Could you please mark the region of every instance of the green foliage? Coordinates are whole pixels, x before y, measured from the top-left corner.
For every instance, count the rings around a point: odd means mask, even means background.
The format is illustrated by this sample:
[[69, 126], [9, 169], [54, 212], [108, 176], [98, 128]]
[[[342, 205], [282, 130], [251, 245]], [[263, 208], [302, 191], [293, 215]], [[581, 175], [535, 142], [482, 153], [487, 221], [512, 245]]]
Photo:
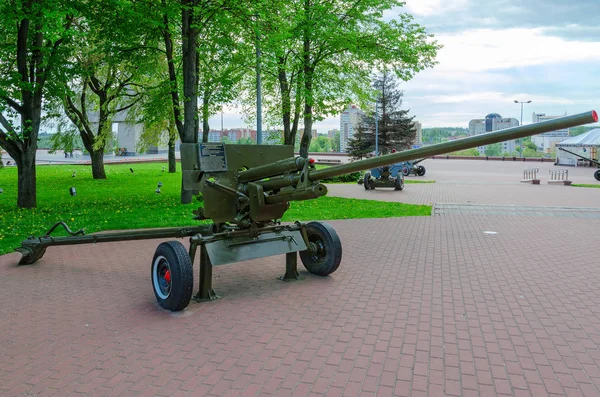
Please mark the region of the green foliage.
[[76, 149], [83, 149], [84, 147], [81, 137], [79, 133], [76, 129], [72, 128], [68, 128], [62, 132], [60, 126], [58, 132], [50, 135], [49, 143], [50, 147], [49, 153], [54, 153], [60, 151], [72, 152]]
[[[362, 105], [372, 102], [375, 94], [370, 84], [370, 75], [373, 69], [383, 69], [384, 65], [401, 79], [407, 81], [421, 70], [434, 66], [437, 51], [440, 47], [423, 27], [417, 24], [410, 15], [400, 13], [396, 19], [383, 18], [384, 13], [403, 4], [395, 0], [366, 0], [357, 2], [316, 0], [303, 2], [278, 1], [261, 3], [251, 10], [257, 13], [260, 24], [254, 25], [260, 39], [263, 76], [263, 106], [272, 119], [268, 123], [282, 125], [286, 133], [303, 110], [305, 130], [309, 133], [312, 122], [340, 112], [350, 101]], [[256, 98], [253, 89], [256, 79], [249, 72], [243, 99], [246, 112], [254, 113]]]
[[600, 188], [600, 184], [571, 184], [571, 186], [578, 187], [595, 188]]
[[374, 152], [375, 146], [371, 139], [367, 134], [373, 134], [362, 125], [357, 125], [355, 129], [352, 139], [348, 140], [347, 145], [347, 152], [353, 159], [360, 160], [368, 156]]
[[65, 45], [73, 39], [73, 27], [87, 4], [78, 1], [64, 0], [0, 1], [0, 143], [0, 146], [14, 158], [20, 170], [17, 205], [22, 208], [32, 208], [36, 206], [37, 196], [35, 174], [35, 163], [31, 161], [37, 148], [37, 141], [43, 113], [47, 108], [51, 98], [59, 96], [58, 87], [67, 80], [64, 76], [68, 56], [65, 51]]
[[468, 149], [462, 150], [450, 153], [449, 154], [449, 155], [462, 156], [480, 156], [480, 154], [477, 148], [470, 148]]
[[[90, 167], [75, 165], [38, 167], [39, 205], [34, 209], [15, 209], [17, 171], [15, 167], [7, 167], [0, 175], [0, 185], [4, 190], [0, 204], [0, 254], [10, 253], [24, 239], [31, 235], [43, 235], [56, 221], [64, 220], [74, 231], [83, 227], [88, 234], [96, 231], [197, 225], [198, 221], [193, 220], [192, 211], [203, 203], [195, 201], [190, 205], [180, 204], [180, 192], [181, 172], [172, 174], [160, 171], [165, 163], [145, 163], [140, 164], [106, 165], [106, 171], [111, 177], [103, 180], [92, 180]], [[341, 219], [373, 217], [406, 216], [429, 216], [432, 207], [331, 197], [322, 197], [316, 200], [292, 202], [290, 210], [284, 216], [284, 221]], [[77, 190], [77, 196], [70, 196], [69, 189], [73, 185]], [[154, 193], [158, 182], [163, 182], [160, 194]], [[134, 169], [134, 174], [129, 171], [130, 167]], [[71, 177], [76, 170], [76, 178]]]
[[594, 125], [592, 126], [581, 126], [570, 128], [569, 131], [570, 136], [577, 136], [590, 131], [599, 127], [598, 125]]
[[238, 138], [237, 144], [246, 144], [244, 145], [256, 144], [256, 142], [250, 137], [243, 137], [239, 139]]
[[284, 143], [284, 139], [282, 131], [276, 130], [271, 130], [266, 132], [266, 133], [263, 137], [263, 141], [269, 143], [267, 144], [276, 145], [283, 145]]
[[350, 183], [348, 182], [356, 183], [361, 177], [361, 173], [359, 172], [354, 172], [352, 173], [346, 174], [326, 179], [324, 179], [320, 182], [327, 183]]
[[309, 152], [310, 152], [317, 153], [315, 152], [323, 153], [327, 153], [331, 152], [331, 141], [327, 136], [319, 135], [316, 139], [312, 140], [309, 148]]
[[433, 144], [441, 143], [447, 141], [449, 137], [454, 137], [458, 138], [467, 136], [469, 131], [468, 128], [444, 127], [440, 127], [436, 128], [422, 128], [422, 143]]
[[340, 133], [341, 132], [337, 131], [334, 133], [334, 137], [331, 140], [331, 147], [333, 152], [338, 153], [340, 152]]
[[493, 143], [495, 144], [486, 145], [485, 151], [484, 152], [486, 156], [500, 156], [502, 153], [502, 147], [501, 143]]

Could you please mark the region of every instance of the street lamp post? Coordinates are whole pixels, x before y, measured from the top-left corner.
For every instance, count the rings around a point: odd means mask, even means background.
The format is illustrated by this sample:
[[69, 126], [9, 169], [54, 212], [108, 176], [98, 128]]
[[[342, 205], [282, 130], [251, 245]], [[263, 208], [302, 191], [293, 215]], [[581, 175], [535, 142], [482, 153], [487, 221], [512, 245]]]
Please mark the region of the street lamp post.
[[[258, 31], [256, 34], [256, 92], [257, 97], [256, 101], [257, 117], [257, 144], [262, 144], [262, 105], [261, 82], [261, 53], [259, 43], [260, 37]], [[256, 15], [256, 21], [258, 24], [258, 12]]]
[[[529, 103], [533, 102], [531, 100], [527, 101], [520, 101], [514, 100], [514, 103], [521, 104], [521, 111], [520, 126], [522, 126], [523, 121], [523, 104], [525, 103]], [[523, 148], [522, 144], [523, 138], [521, 138], [520, 141], [520, 151], [521, 157], [524, 157], [523, 152]]]
[[375, 127], [376, 131], [375, 148], [375, 155], [377, 158], [378, 154], [378, 102], [376, 102], [375, 107]]

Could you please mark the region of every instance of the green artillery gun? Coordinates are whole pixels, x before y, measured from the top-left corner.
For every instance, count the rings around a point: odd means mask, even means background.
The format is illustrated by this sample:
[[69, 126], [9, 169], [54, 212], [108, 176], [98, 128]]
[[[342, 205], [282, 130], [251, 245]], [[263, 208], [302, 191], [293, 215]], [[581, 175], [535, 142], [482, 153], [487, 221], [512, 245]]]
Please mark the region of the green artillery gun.
[[335, 230], [328, 223], [320, 222], [281, 224], [280, 220], [292, 201], [314, 199], [326, 195], [328, 189], [319, 180], [358, 171], [523, 137], [598, 121], [596, 111], [580, 114], [493, 132], [435, 145], [414, 149], [318, 170], [312, 166], [312, 161], [303, 157], [294, 157], [292, 146], [244, 145], [226, 145], [218, 143], [181, 144], [184, 189], [201, 192], [205, 205], [195, 213], [197, 220], [209, 219], [212, 223], [196, 227], [160, 229], [86, 235], [81, 231], [73, 233], [63, 224], [71, 236], [63, 237], [50, 236], [56, 225], [45, 236], [26, 239], [17, 250], [23, 254], [19, 264], [31, 264], [41, 258], [48, 246], [156, 238], [189, 237], [190, 244], [188, 250], [178, 241], [163, 242], [157, 248], [151, 264], [151, 278], [155, 296], [161, 306], [172, 311], [182, 311], [192, 299], [193, 279], [192, 264], [200, 247], [199, 290], [194, 300], [210, 300], [216, 297], [212, 287], [212, 267], [225, 264], [286, 253], [286, 271], [281, 280], [298, 280], [297, 253], [306, 269], [312, 274], [327, 276], [337, 270], [342, 258], [342, 244]]

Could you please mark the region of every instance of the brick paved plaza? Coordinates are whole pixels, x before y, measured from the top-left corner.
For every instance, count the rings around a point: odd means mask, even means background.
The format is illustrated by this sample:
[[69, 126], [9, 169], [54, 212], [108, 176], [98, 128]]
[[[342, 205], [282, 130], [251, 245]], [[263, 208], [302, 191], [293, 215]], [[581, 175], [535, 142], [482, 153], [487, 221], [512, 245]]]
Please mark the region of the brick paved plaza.
[[[221, 299], [208, 303], [193, 303], [179, 315], [163, 311], [156, 304], [150, 280], [150, 262], [159, 240], [50, 248], [42, 260], [29, 267], [17, 267], [18, 253], [0, 256], [1, 287], [0, 292], [0, 395], [13, 396], [171, 396], [235, 395], [350, 396], [600, 396], [600, 279], [598, 233], [600, 222], [593, 216], [567, 217], [509, 211], [497, 213], [459, 214], [448, 212], [429, 217], [332, 221], [345, 246], [340, 270], [325, 279], [300, 271], [305, 280], [287, 284], [276, 279], [284, 270], [283, 255], [214, 268], [214, 286]], [[519, 184], [508, 179], [516, 169], [485, 170], [489, 180], [459, 181], [438, 167], [437, 160], [428, 160], [428, 178], [438, 180], [437, 184], [407, 185], [405, 191], [382, 190], [367, 192], [358, 185], [330, 186], [330, 194], [354, 196], [404, 201], [485, 205], [587, 208], [583, 215], [598, 209], [598, 189]]]

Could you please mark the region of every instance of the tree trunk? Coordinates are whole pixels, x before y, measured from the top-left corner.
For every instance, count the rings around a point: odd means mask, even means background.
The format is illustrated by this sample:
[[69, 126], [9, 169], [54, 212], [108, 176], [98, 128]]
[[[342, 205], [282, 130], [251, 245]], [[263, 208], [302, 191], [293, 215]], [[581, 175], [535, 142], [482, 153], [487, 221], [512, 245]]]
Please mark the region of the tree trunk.
[[[313, 70], [311, 67], [311, 38], [308, 28], [305, 27], [303, 41], [303, 66], [304, 90], [304, 132], [301, 139], [300, 156], [308, 159], [308, 154], [311, 140], [312, 126], [312, 108], [313, 104], [312, 77]], [[307, 16], [310, 8], [310, 2], [305, 0], [304, 6], [304, 10]]]
[[279, 57], [278, 62], [280, 66], [279, 69], [278, 78], [280, 87], [281, 97], [282, 112], [284, 132], [284, 145], [294, 145], [295, 136], [292, 137], [291, 130], [291, 108], [290, 91], [286, 72], [284, 68], [284, 59]]
[[176, 166], [175, 145], [175, 138], [171, 136], [169, 140], [168, 147], [168, 164], [169, 168], [168, 172], [171, 173], [175, 173], [176, 171]]
[[93, 179], [106, 179], [106, 174], [105, 172], [103, 159], [104, 155], [103, 148], [96, 150], [90, 151], [91, 159], [92, 171]]
[[205, 90], [203, 98], [202, 115], [203, 127], [202, 142], [204, 143], [208, 142], [209, 133], [210, 129], [209, 124], [209, 94]]
[[[182, 11], [182, 38], [183, 72], [184, 114], [183, 134], [181, 138], [182, 143], [197, 143], [199, 119], [197, 113], [198, 104], [197, 87], [197, 69], [198, 65], [197, 48], [197, 28], [195, 24], [197, 19], [194, 14], [194, 7], [198, 5], [198, 0], [183, 0], [184, 7]], [[193, 192], [184, 190], [182, 180], [181, 197], [181, 204], [188, 204], [192, 202]]]
[[17, 206], [20, 208], [34, 208], [37, 206], [36, 193], [36, 169], [35, 165], [36, 153], [36, 145], [32, 145], [20, 156], [16, 157], [15, 161], [17, 165], [18, 173], [18, 189]]
[[181, 193], [181, 203], [184, 204], [188, 204], [192, 202], [193, 198], [194, 192], [190, 190], [185, 190], [183, 186], [183, 172], [182, 174]]

